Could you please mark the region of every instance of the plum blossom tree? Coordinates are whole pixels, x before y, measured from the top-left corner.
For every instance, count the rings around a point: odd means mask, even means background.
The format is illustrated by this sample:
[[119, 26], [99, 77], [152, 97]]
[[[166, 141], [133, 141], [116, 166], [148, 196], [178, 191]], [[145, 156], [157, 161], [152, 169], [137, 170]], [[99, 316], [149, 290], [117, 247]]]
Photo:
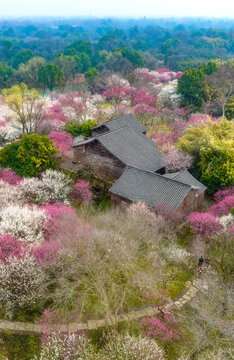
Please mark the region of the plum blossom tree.
[[19, 239], [21, 241], [27, 243], [40, 243], [43, 239], [43, 227], [46, 217], [44, 211], [34, 206], [25, 205], [21, 206], [17, 204], [11, 204], [0, 210], [0, 235], [8, 234]]
[[25, 254], [24, 256], [19, 258], [15, 257], [10, 257], [6, 263], [0, 262], [0, 302], [2, 306], [6, 308], [5, 316], [11, 318], [15, 312], [18, 308], [22, 308], [27, 305], [31, 307], [37, 303], [41, 299], [43, 295], [43, 285], [44, 274], [42, 270], [38, 265], [31, 254]]
[[65, 132], [53, 131], [55, 132], [51, 132], [48, 136], [50, 140], [54, 142], [55, 146], [62, 152], [70, 151], [71, 150], [71, 146], [73, 142], [72, 137], [68, 134]]
[[222, 226], [218, 217], [215, 216], [208, 212], [204, 213], [191, 213], [189, 216], [189, 221], [192, 228], [194, 232], [200, 236], [207, 238], [211, 238], [211, 237], [216, 235], [222, 230]]
[[16, 174], [16, 172], [9, 169], [2, 169], [0, 172], [0, 180], [11, 185], [17, 185], [23, 181], [23, 180], [20, 176]]
[[29, 89], [26, 84], [22, 83], [21, 84], [13, 85], [11, 88], [2, 90], [5, 100], [6, 104], [12, 112], [12, 118], [11, 120], [16, 127], [23, 133], [31, 134], [37, 132], [37, 128], [44, 119], [44, 110], [45, 104], [40, 101], [40, 93], [35, 89]]
[[190, 168], [193, 162], [193, 157], [190, 155], [178, 150], [177, 148], [173, 147], [164, 155], [163, 162], [168, 172], [172, 172], [185, 169], [188, 168]]
[[19, 258], [24, 254], [26, 249], [25, 248], [24, 244], [17, 239], [9, 235], [5, 234], [6, 235], [0, 235], [0, 261], [4, 262], [5, 263], [7, 262], [9, 257], [14, 257]]
[[91, 187], [89, 182], [81, 179], [82, 180], [78, 180], [73, 186], [72, 189], [71, 196], [73, 200], [79, 200], [79, 201], [87, 204], [88, 203], [93, 199], [93, 194], [89, 187]]

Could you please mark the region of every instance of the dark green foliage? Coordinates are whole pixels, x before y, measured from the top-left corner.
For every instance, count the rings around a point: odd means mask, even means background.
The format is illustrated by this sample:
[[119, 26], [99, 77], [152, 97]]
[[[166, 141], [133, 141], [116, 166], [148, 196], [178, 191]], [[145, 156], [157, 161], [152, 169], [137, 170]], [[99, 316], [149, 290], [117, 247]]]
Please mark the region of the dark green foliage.
[[178, 81], [178, 93], [182, 95], [183, 98], [182, 103], [183, 106], [190, 106], [192, 111], [199, 111], [201, 110], [206, 97], [205, 93], [204, 72], [202, 70], [192, 69], [191, 70], [187, 70]]
[[11, 335], [3, 334], [5, 335], [1, 335], [0, 340], [2, 340], [4, 347], [6, 351], [6, 355], [8, 360], [32, 360], [34, 357], [34, 355], [39, 355], [40, 353], [40, 341], [39, 336], [29, 335]]
[[73, 137], [75, 137], [79, 135], [82, 135], [87, 137], [91, 136], [91, 129], [96, 126], [97, 126], [97, 124], [95, 120], [89, 120], [81, 124], [77, 123], [71, 123], [67, 124], [64, 128], [65, 131]]
[[232, 120], [234, 117], [234, 96], [233, 96], [227, 100], [225, 106], [225, 115], [228, 120]]
[[0, 165], [6, 168], [10, 168], [15, 171], [20, 175], [24, 177], [28, 177], [37, 176], [40, 172], [44, 171], [49, 168], [55, 168], [56, 164], [56, 160], [52, 157], [57, 153], [57, 149], [47, 136], [43, 135], [43, 136], [35, 134], [28, 135], [24, 134], [21, 139], [18, 143], [13, 143], [6, 146], [0, 150]]
[[25, 49], [17, 53], [15, 57], [13, 59], [12, 64], [14, 68], [18, 68], [18, 67], [21, 63], [25, 63], [33, 57], [35, 56], [33, 52], [33, 51]]
[[55, 87], [60, 87], [63, 83], [64, 79], [64, 75], [62, 71], [54, 64], [48, 64], [48, 65], [41, 67], [40, 71], [39, 69], [38, 78], [39, 82], [42, 86], [44, 90], [47, 88], [52, 91]]
[[5, 83], [10, 76], [12, 76], [13, 72], [13, 68], [4, 63], [0, 63], [0, 86], [3, 87], [5, 86]]

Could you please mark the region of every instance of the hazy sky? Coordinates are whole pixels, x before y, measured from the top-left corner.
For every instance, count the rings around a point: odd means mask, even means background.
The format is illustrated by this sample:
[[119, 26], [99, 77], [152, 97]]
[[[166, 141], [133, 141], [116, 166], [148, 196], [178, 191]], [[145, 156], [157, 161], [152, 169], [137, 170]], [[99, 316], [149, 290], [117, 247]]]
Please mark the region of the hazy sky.
[[118, 16], [141, 17], [145, 16], [150, 17], [169, 17], [173, 16], [177, 17], [190, 16], [219, 17], [225, 17], [234, 18], [234, 0], [0, 0], [0, 17], [5, 16], [43, 16], [47, 15], [54, 16], [85, 16], [89, 15], [94, 16]]

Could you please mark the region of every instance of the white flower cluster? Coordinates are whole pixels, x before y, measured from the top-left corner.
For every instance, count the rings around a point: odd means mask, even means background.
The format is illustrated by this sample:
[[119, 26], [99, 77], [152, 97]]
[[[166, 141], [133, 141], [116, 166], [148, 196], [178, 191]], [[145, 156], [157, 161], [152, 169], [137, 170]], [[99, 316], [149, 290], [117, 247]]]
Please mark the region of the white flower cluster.
[[25, 256], [18, 259], [13, 257], [6, 264], [1, 262], [0, 263], [0, 304], [6, 306], [6, 315], [10, 318], [18, 307], [22, 307], [26, 305], [32, 306], [39, 300], [43, 293], [42, 288], [43, 277], [43, 273], [41, 269], [35, 261], [35, 259], [31, 255], [27, 254]]
[[223, 227], [224, 231], [228, 229], [229, 228], [234, 225], [234, 216], [231, 214], [230, 214], [220, 217], [219, 222], [220, 220], [220, 223]]
[[21, 191], [18, 187], [14, 186], [11, 185], [5, 182], [0, 180], [0, 210], [6, 208], [6, 206], [11, 205], [9, 204], [21, 203], [22, 195]]
[[70, 191], [71, 179], [64, 174], [51, 169], [45, 171], [42, 176], [42, 182], [46, 187], [49, 192], [50, 196], [50, 198], [59, 202], [69, 203], [68, 200], [68, 195]]
[[43, 227], [46, 217], [44, 211], [34, 206], [26, 205], [22, 206], [18, 204], [9, 204], [5, 209], [3, 208], [0, 209], [0, 235], [7, 234], [16, 237], [21, 241], [28, 242], [40, 243], [43, 239]]
[[119, 87], [130, 87], [130, 83], [125, 79], [116, 74], [113, 74], [107, 78], [106, 83], [108, 88]]
[[51, 200], [54, 201], [69, 204], [68, 197], [69, 193], [71, 190], [71, 180], [65, 174], [50, 169], [45, 171], [42, 175], [42, 179], [40, 180], [36, 178], [24, 179], [24, 181], [19, 184], [19, 188], [21, 195], [21, 200], [25, 202], [30, 202], [41, 205]]
[[164, 251], [166, 258], [170, 261], [187, 264], [188, 265], [190, 261], [191, 257], [191, 254], [184, 249], [176, 247], [175, 245], [170, 245], [170, 246], [164, 249]]
[[67, 360], [79, 360], [77, 359], [84, 360], [93, 360], [97, 359], [92, 346], [90, 345], [90, 341], [82, 335], [72, 334], [68, 334], [54, 333], [49, 336], [48, 341], [43, 344], [41, 352], [40, 357], [35, 357], [34, 360], [62, 360], [60, 359]]
[[111, 336], [107, 337], [107, 342], [103, 349], [98, 352], [97, 353], [88, 339], [81, 335], [71, 334], [62, 335], [60, 332], [56, 334], [52, 334], [43, 345], [40, 357], [35, 357], [34, 360], [61, 360], [59, 359], [68, 360], [122, 360], [126, 359], [137, 360], [165, 360], [164, 352], [157, 344], [154, 340], [141, 337], [132, 336], [128, 334]]
[[134, 360], [161, 360], [165, 359], [164, 356], [164, 352], [157, 344], [153, 339], [132, 336], [128, 334], [123, 335], [119, 334], [114, 337], [110, 337], [109, 341], [108, 341], [103, 350], [103, 360], [129, 359]]

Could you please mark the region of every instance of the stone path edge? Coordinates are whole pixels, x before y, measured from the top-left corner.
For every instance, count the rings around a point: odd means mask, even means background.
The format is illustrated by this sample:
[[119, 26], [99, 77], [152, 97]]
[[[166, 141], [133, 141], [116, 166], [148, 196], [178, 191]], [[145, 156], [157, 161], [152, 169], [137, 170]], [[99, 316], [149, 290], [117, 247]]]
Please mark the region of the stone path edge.
[[99, 328], [111, 326], [115, 325], [120, 322], [136, 320], [142, 318], [154, 316], [162, 312], [164, 312], [170, 309], [180, 309], [189, 301], [196, 295], [199, 290], [200, 280], [196, 279], [192, 282], [189, 281], [187, 285], [186, 290], [180, 298], [160, 306], [151, 306], [144, 309], [136, 310], [130, 310], [129, 312], [117, 315], [118, 316], [112, 316], [108, 319], [94, 320], [89, 320], [84, 323], [77, 323], [61, 324], [52, 326], [46, 328], [42, 325], [30, 323], [16, 322], [9, 321], [0, 319], [0, 332], [6, 332], [17, 334], [49, 334], [54, 331], [57, 331], [73, 333], [83, 330], [94, 330]]

